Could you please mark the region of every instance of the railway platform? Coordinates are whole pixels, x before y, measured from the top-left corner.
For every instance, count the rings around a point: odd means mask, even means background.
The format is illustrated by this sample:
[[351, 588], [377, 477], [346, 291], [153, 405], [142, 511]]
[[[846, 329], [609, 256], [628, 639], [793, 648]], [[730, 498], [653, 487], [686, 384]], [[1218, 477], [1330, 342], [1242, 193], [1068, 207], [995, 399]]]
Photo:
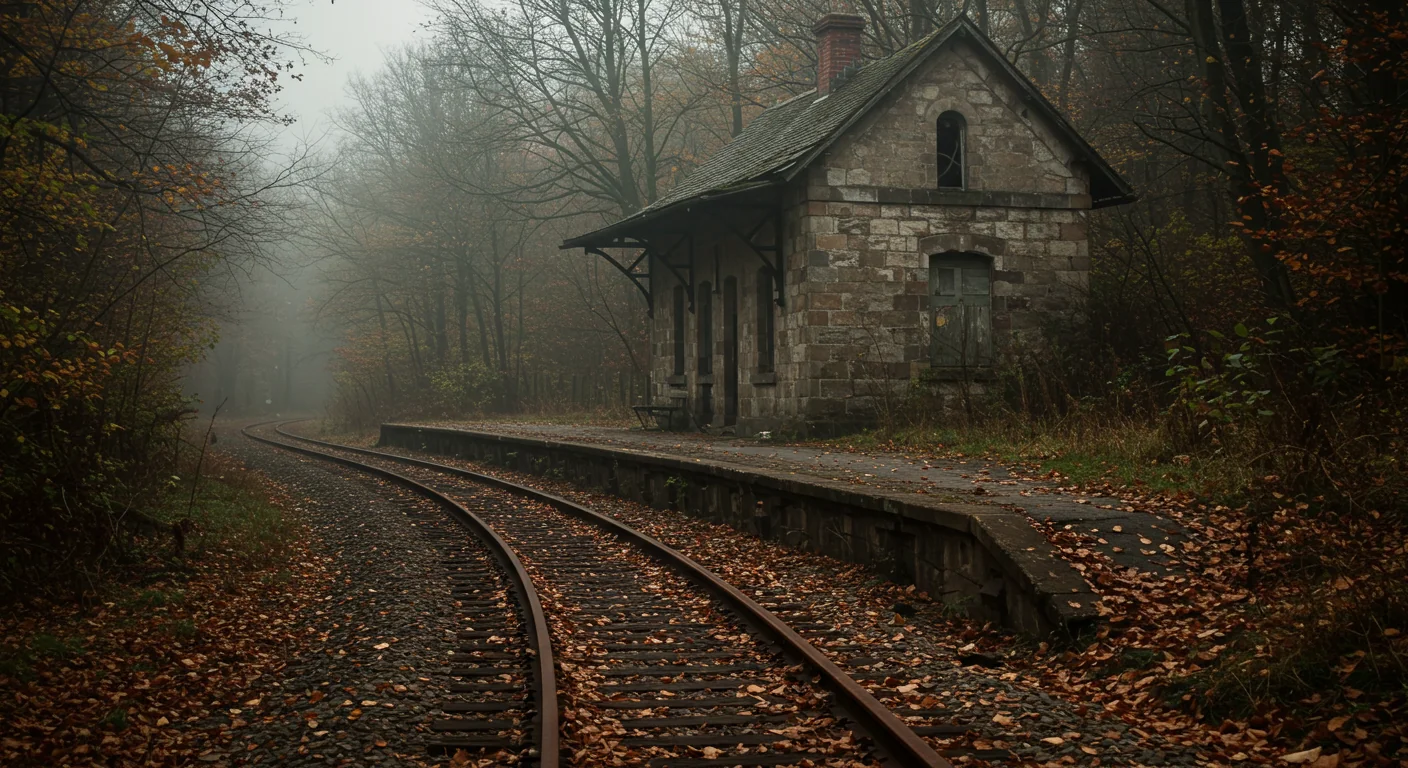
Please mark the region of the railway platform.
[[1162, 573], [1177, 566], [1171, 557], [1184, 538], [1178, 523], [1118, 499], [1072, 494], [1048, 482], [1021, 478], [1003, 467], [977, 459], [946, 459], [899, 454], [842, 452], [819, 446], [779, 444], [760, 440], [604, 427], [525, 423], [474, 423], [383, 424], [381, 444], [490, 461], [517, 469], [566, 478], [659, 506], [671, 506], [804, 549], [882, 568], [980, 617], [1035, 635], [1075, 633], [1098, 617], [1098, 604], [1078, 568], [1041, 530], [1068, 527], [1097, 534], [1092, 544], [1123, 566]]

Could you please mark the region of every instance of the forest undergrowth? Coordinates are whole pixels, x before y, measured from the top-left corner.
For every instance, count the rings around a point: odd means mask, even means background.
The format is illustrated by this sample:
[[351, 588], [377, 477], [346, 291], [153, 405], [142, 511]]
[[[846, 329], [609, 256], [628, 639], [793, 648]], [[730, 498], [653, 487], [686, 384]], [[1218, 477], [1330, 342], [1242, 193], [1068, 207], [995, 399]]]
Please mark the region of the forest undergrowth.
[[[1232, 762], [1263, 759], [1318, 765], [1396, 765], [1408, 751], [1408, 534], [1404, 389], [1400, 373], [1368, 374], [1342, 362], [1333, 349], [1291, 344], [1273, 322], [1257, 329], [1238, 325], [1225, 349], [1191, 360], [1190, 350], [1172, 338], [1164, 383], [1139, 393], [1135, 384], [1079, 398], [1062, 385], [1091, 359], [1023, 361], [987, 390], [976, 410], [940, 410], [916, 393], [878, 429], [827, 443], [851, 451], [976, 458], [999, 464], [1054, 491], [1101, 498], [1125, 509], [1147, 511], [1177, 521], [1190, 535], [1181, 548], [1165, 553], [1179, 565], [1166, 575], [1120, 566], [1098, 551], [1099, 525], [1032, 521], [1102, 596], [1099, 628], [1064, 647], [1041, 645], [1030, 668], [1054, 688], [1117, 713], [1155, 714], [1154, 723], [1198, 741], [1212, 729], [1219, 758]], [[1038, 380], [1047, 388], [1039, 398], [1024, 383]]]
[[323, 588], [313, 564], [299, 554], [304, 533], [298, 519], [288, 511], [279, 490], [230, 459], [208, 455], [193, 495], [194, 461], [187, 461], [186, 480], [167, 489], [151, 513], [184, 533], [179, 550], [166, 529], [135, 539], [124, 557], [93, 590], [76, 599], [38, 595], [11, 606], [0, 620], [0, 722], [4, 723], [0, 762], [14, 766], [114, 764], [189, 765], [212, 747], [206, 731], [186, 725], [209, 715], [223, 701], [237, 716], [243, 693], [281, 666], [289, 648], [306, 641], [295, 611]]

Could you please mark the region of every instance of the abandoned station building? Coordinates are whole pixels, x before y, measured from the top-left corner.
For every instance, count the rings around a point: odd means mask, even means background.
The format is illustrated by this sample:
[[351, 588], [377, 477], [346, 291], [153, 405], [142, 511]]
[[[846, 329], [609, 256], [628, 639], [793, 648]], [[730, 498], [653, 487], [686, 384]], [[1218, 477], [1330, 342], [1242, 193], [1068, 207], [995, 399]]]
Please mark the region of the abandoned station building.
[[980, 381], [1015, 334], [1036, 335], [1047, 316], [1069, 310], [1087, 283], [1090, 264], [1085, 223], [1087, 210], [1133, 201], [1133, 191], [973, 23], [962, 17], [887, 58], [861, 63], [863, 18], [833, 12], [815, 24], [819, 62], [816, 89], [762, 111], [740, 134], [679, 183], [671, 193], [634, 215], [563, 244], [607, 259], [641, 287], [651, 311], [651, 384], [654, 403], [677, 403], [695, 425], [734, 426], [739, 434], [784, 428], [813, 434], [873, 423], [882, 393], [916, 379]]

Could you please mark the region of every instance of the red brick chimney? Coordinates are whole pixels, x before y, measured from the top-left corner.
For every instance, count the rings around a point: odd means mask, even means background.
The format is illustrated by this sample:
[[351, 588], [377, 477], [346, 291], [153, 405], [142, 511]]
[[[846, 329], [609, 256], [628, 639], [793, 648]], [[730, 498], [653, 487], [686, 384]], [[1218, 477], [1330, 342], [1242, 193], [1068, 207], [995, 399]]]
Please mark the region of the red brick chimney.
[[833, 81], [840, 76], [847, 66], [859, 60], [861, 52], [862, 34], [865, 24], [864, 18], [857, 15], [841, 13], [828, 13], [816, 22], [813, 29], [817, 42], [818, 61], [817, 90], [820, 95], [829, 93]]

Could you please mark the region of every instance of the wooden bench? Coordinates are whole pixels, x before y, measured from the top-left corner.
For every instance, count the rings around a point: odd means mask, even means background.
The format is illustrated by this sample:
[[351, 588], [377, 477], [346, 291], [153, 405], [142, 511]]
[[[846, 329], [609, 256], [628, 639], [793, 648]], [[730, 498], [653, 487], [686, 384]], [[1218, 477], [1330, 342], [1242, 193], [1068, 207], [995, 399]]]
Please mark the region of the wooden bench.
[[643, 428], [647, 430], [652, 429], [651, 421], [653, 421], [655, 430], [670, 431], [686, 428], [688, 419], [686, 407], [686, 396], [671, 396], [671, 405], [636, 405], [632, 407]]

